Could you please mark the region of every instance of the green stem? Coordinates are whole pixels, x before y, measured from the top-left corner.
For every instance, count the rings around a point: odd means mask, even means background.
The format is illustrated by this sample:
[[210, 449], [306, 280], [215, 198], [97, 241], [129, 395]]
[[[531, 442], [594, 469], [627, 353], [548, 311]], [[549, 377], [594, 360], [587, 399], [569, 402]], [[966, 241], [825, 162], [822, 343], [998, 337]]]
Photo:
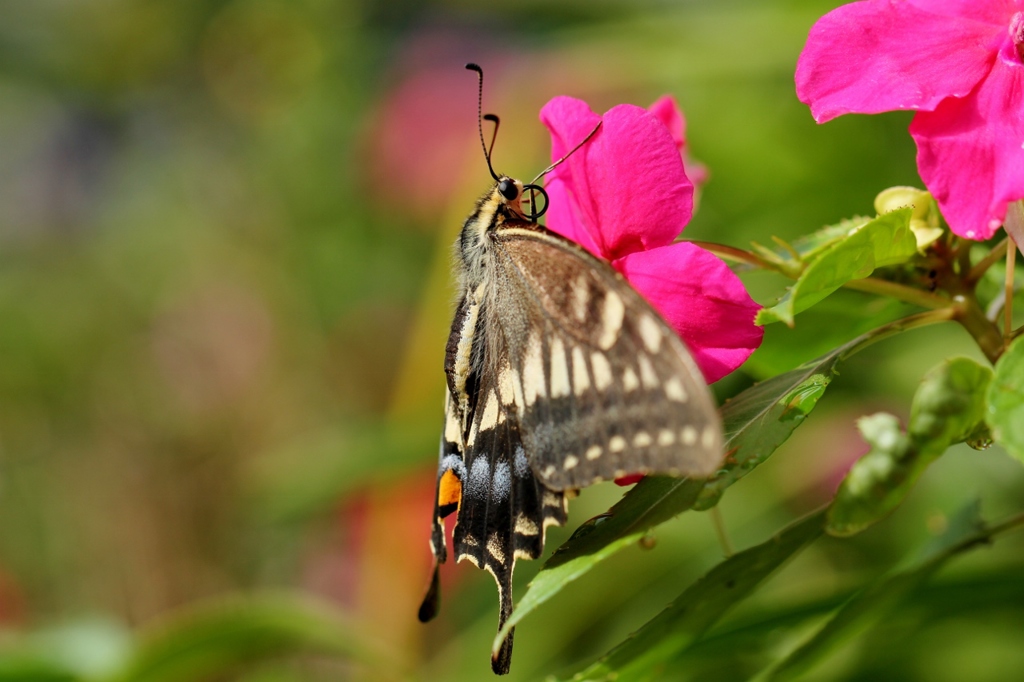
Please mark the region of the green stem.
[[994, 364], [1002, 354], [1004, 350], [1004, 340], [997, 326], [987, 318], [973, 294], [969, 292], [964, 294], [957, 294], [953, 299], [956, 321], [968, 331], [989, 360]]
[[870, 277], [846, 282], [843, 286], [850, 289], [886, 296], [928, 309], [941, 309], [951, 305], [950, 299], [915, 288], [889, 281]]
[[1007, 237], [1008, 245], [1006, 256], [1006, 267], [1004, 297], [1004, 338], [1005, 346], [1009, 345], [1012, 328], [1015, 275], [1015, 259], [1017, 251], [1017, 246], [1012, 238]]
[[1008, 238], [1004, 238], [980, 261], [970, 269], [965, 279], [969, 283], [975, 283], [980, 280], [987, 270], [994, 264], [1003, 258], [1008, 244]]
[[[948, 307], [951, 303], [948, 298], [898, 283], [870, 277], [846, 282], [843, 287], [889, 297], [928, 309], [934, 310]], [[783, 271], [775, 264], [768, 262], [755, 254], [739, 248], [706, 241], [693, 241], [690, 242], [726, 260], [777, 271], [791, 278], [796, 278], [796, 274]]]
[[971, 269], [970, 258], [970, 254], [972, 242], [965, 240], [958, 240], [961, 241], [953, 253], [957, 263], [957, 271], [961, 273], [969, 273]]
[[795, 262], [801, 262], [802, 260], [801, 254], [790, 244], [777, 236], [772, 235], [772, 240], [778, 245], [788, 252]]
[[756, 267], [774, 270], [778, 270], [775, 266], [751, 252], [735, 247], [712, 242], [693, 240], [689, 242], [700, 247], [728, 261], [744, 263]]
[[709, 510], [709, 514], [712, 520], [714, 528], [725, 557], [728, 558], [734, 555], [735, 551], [729, 537], [727, 529], [719, 506], [716, 505]]
[[856, 353], [877, 342], [896, 334], [916, 328], [949, 321], [956, 319], [957, 311], [952, 305], [942, 309], [932, 310], [898, 319], [881, 326], [864, 334], [857, 343], [844, 351], [839, 360], [845, 360]]
[[1024, 524], [1024, 513], [1018, 513], [999, 522], [993, 525], [988, 526], [986, 534], [989, 538], [1015, 528]]
[[[1001, 355], [1005, 347], [1005, 341], [996, 325], [987, 319], [970, 288], [975, 276], [980, 277], [993, 263], [1002, 257], [1005, 243], [1001, 243], [970, 271], [964, 283], [966, 287], [951, 299], [906, 285], [870, 277], [846, 282], [843, 287], [892, 298], [928, 309], [933, 312], [905, 318], [875, 330], [879, 335], [871, 335], [869, 342], [873, 342], [893, 331], [954, 319], [969, 332], [989, 360], [994, 363]], [[710, 242], [694, 241], [693, 243], [725, 259], [767, 269], [778, 270], [776, 266], [749, 252], [738, 248]]]

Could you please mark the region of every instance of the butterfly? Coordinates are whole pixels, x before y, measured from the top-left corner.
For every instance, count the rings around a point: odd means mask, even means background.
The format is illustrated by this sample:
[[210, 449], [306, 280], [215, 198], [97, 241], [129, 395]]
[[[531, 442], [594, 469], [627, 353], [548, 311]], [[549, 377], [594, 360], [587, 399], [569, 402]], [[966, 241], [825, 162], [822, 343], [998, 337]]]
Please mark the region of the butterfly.
[[[512, 612], [512, 577], [516, 559], [536, 559], [542, 554], [547, 527], [566, 523], [569, 499], [582, 487], [634, 473], [705, 477], [716, 471], [722, 461], [722, 425], [712, 396], [687, 348], [661, 316], [610, 264], [536, 222], [547, 209], [547, 193], [539, 186], [495, 173], [482, 130], [482, 120], [499, 121], [494, 115], [479, 116], [481, 144], [494, 182], [465, 221], [455, 246], [459, 286], [458, 302], [445, 352], [445, 409], [430, 546], [434, 557], [433, 577], [418, 615], [424, 623], [434, 617], [439, 609], [439, 564], [447, 560], [444, 518], [457, 512], [453, 541], [456, 561], [467, 560], [493, 574], [499, 590], [499, 631]], [[492, 657], [492, 670], [499, 675], [509, 671], [514, 634], [512, 629]], [[547, 174], [599, 132], [599, 125], [571, 152], [537, 176]], [[482, 104], [482, 70], [469, 64], [478, 74]]]

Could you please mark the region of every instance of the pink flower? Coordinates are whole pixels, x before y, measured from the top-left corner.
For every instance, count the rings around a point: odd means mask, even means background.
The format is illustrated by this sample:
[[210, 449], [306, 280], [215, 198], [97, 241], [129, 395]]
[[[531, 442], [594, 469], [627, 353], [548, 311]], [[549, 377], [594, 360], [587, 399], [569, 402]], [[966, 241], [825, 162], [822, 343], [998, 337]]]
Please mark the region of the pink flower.
[[844, 5], [822, 17], [812, 29], [796, 70], [797, 93], [820, 124], [844, 113], [875, 113], [897, 109], [917, 110], [909, 130], [918, 147], [918, 171], [953, 231], [963, 237], [982, 240], [991, 237], [1004, 221], [1009, 203], [1024, 198], [1024, 34], [1024, 0], [867, 0]]
[[754, 317], [760, 306], [751, 299], [739, 278], [718, 257], [691, 243], [674, 241], [688, 223], [693, 209], [693, 185], [686, 175], [680, 151], [684, 145], [682, 116], [672, 99], [662, 98], [649, 111], [633, 105], [617, 105], [602, 116], [593, 113], [584, 101], [560, 96], [545, 104], [540, 117], [552, 135], [552, 159], [558, 159], [584, 139], [600, 121], [604, 122], [592, 139], [547, 176], [546, 187], [551, 204], [546, 216], [548, 228], [584, 246], [592, 253], [609, 261], [662, 315], [686, 343], [709, 384], [738, 368], [761, 343], [763, 330], [754, 325]]

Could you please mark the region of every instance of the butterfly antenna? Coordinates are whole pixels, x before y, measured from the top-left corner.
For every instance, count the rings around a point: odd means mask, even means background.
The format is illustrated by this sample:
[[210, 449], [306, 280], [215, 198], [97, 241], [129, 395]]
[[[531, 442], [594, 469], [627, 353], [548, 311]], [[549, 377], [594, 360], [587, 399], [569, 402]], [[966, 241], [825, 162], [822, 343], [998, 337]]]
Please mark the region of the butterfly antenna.
[[577, 151], [594, 136], [601, 126], [603, 122], [599, 121], [595, 127], [572, 149], [562, 157], [542, 171], [531, 181], [531, 185], [565, 161], [573, 154]]
[[487, 150], [487, 156], [489, 160], [492, 157], [494, 144], [495, 144], [497, 134], [500, 124], [500, 120], [498, 116], [493, 114], [487, 114], [482, 117], [483, 119], [494, 123], [494, 128], [491, 142]]
[[[475, 71], [478, 75], [478, 131], [482, 147], [488, 166], [489, 171], [495, 181], [500, 179], [492, 168], [490, 153], [484, 138], [482, 127], [482, 122], [485, 117], [482, 114], [483, 71], [481, 67], [474, 63], [466, 63], [465, 69]], [[496, 122], [495, 133], [496, 138], [497, 126], [497, 118], [490, 114], [487, 116], [492, 118]]]

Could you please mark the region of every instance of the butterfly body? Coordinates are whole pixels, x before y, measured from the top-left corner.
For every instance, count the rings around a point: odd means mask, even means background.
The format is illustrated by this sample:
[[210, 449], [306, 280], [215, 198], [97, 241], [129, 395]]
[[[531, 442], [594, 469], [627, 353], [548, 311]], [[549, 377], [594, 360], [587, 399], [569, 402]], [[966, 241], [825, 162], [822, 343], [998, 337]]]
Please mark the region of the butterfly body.
[[[466, 220], [456, 244], [456, 265], [459, 275], [459, 299], [445, 355], [447, 390], [431, 548], [438, 563], [447, 557], [442, 518], [458, 511], [453, 538], [456, 561], [466, 559], [493, 574], [499, 587], [499, 628], [512, 611], [511, 582], [515, 559], [540, 557], [547, 527], [566, 522], [568, 500], [580, 487], [634, 473], [706, 476], [718, 469], [722, 456], [722, 430], [714, 402], [688, 350], [665, 322], [611, 265], [536, 223], [523, 210], [524, 184], [502, 175]], [[495, 673], [508, 672], [512, 643], [512, 632], [491, 659]], [[437, 571], [420, 615], [425, 621], [437, 610]]]

